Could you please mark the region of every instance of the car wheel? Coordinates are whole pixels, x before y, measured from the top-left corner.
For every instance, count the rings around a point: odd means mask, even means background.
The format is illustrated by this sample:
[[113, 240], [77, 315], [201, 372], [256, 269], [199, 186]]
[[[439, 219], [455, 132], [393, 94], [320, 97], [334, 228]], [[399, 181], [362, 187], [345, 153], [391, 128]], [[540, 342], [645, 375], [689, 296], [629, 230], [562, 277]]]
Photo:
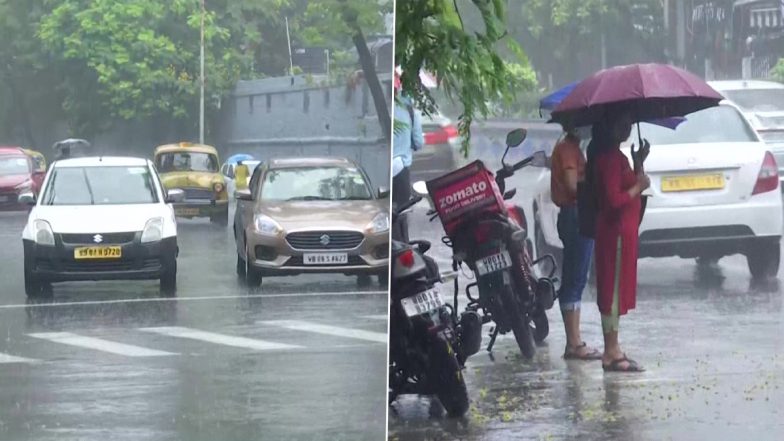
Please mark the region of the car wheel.
[[241, 258], [239, 254], [237, 254], [236, 272], [238, 277], [244, 278], [246, 274], [246, 265], [245, 261]]
[[176, 257], [170, 255], [164, 263], [162, 274], [160, 278], [160, 291], [163, 296], [172, 297], [176, 294], [177, 284], [177, 264]]
[[389, 276], [388, 272], [378, 273], [378, 284], [383, 288], [388, 288], [389, 284]]
[[250, 263], [250, 259], [245, 258], [245, 276], [246, 284], [251, 287], [257, 287], [261, 285], [262, 281], [262, 277], [261, 272]]
[[25, 292], [27, 297], [33, 299], [38, 299], [52, 296], [51, 284], [43, 282], [36, 279], [25, 267], [24, 274]]
[[211, 223], [215, 224], [222, 227], [226, 227], [228, 225], [229, 211], [227, 206], [225, 210], [219, 214], [213, 215], [210, 218]]
[[371, 285], [371, 279], [370, 275], [362, 274], [357, 276], [357, 285], [360, 287], [367, 287]]
[[773, 277], [777, 274], [780, 262], [780, 240], [757, 244], [746, 256], [749, 269], [753, 278], [757, 279], [761, 279]]

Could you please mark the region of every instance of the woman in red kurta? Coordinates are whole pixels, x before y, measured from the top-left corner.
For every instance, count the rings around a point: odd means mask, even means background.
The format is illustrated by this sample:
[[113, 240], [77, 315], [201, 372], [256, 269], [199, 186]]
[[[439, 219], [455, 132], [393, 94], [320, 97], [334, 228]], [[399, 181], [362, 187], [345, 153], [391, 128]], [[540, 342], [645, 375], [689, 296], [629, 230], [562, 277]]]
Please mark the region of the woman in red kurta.
[[[595, 243], [595, 262], [599, 309], [601, 313], [605, 345], [602, 361], [605, 371], [639, 372], [644, 369], [624, 354], [618, 342], [619, 317], [635, 307], [636, 299], [638, 244], [638, 227], [640, 222], [641, 204], [640, 194], [651, 185], [640, 164], [635, 172], [631, 167], [627, 158], [620, 150], [620, 143], [628, 139], [632, 127], [629, 118], [619, 118], [611, 123], [596, 126], [594, 132], [594, 151], [591, 156], [594, 184], [597, 200]], [[643, 153], [647, 157], [647, 146]]]

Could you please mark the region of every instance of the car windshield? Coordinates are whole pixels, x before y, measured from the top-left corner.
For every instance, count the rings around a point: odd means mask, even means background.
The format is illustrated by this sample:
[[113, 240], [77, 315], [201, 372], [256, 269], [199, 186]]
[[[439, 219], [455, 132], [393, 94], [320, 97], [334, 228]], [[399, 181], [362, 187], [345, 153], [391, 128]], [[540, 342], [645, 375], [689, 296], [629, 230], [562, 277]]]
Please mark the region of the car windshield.
[[[735, 108], [728, 106], [718, 106], [693, 113], [686, 116], [686, 120], [677, 126], [676, 130], [648, 123], [641, 123], [640, 128], [643, 137], [649, 140], [652, 145], [732, 142], [753, 142], [757, 140], [752, 130], [741, 115]], [[634, 129], [628, 143], [635, 142], [638, 132]]]
[[771, 88], [769, 89], [756, 89], [728, 90], [724, 91], [723, 95], [734, 102], [743, 110], [749, 112], [767, 112], [784, 111], [784, 88]]
[[0, 157], [0, 176], [26, 174], [30, 172], [30, 166], [26, 157], [14, 156], [12, 157]]
[[148, 167], [140, 166], [130, 167], [120, 166], [99, 167], [63, 167], [57, 168], [53, 171], [42, 199], [43, 205], [105, 205], [128, 204], [148, 204], [158, 202], [158, 197], [152, 176]]
[[303, 167], [301, 168], [288, 168], [272, 170], [267, 173], [261, 189], [261, 199], [266, 200], [367, 200], [371, 199], [371, 192], [364, 176], [358, 169], [351, 167]]
[[156, 166], [161, 173], [179, 171], [217, 172], [219, 168], [217, 157], [214, 154], [193, 152], [174, 152], [170, 153], [163, 153], [157, 156], [156, 162]]

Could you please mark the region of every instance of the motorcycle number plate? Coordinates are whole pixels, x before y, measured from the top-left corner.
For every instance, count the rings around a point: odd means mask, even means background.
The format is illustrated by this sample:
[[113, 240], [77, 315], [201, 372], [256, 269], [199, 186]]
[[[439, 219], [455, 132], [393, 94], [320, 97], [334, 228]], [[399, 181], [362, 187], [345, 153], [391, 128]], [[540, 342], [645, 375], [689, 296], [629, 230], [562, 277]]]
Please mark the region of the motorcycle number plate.
[[502, 251], [502, 252], [488, 256], [476, 261], [476, 266], [478, 274], [481, 276], [502, 270], [512, 266], [512, 261], [508, 251]]
[[436, 287], [420, 293], [413, 296], [401, 299], [401, 303], [405, 312], [408, 317], [412, 317], [423, 314], [428, 313], [444, 306], [446, 303], [442, 294]]

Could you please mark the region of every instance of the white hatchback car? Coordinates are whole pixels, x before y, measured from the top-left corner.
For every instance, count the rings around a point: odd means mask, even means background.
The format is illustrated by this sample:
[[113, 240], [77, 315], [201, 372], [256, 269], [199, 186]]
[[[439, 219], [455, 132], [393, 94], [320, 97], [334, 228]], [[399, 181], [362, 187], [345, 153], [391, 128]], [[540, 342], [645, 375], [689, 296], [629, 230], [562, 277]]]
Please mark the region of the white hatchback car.
[[[725, 102], [719, 106], [693, 113], [675, 130], [641, 122], [642, 135], [653, 145], [646, 163], [646, 171], [651, 179], [650, 197], [644, 219], [640, 227], [640, 257], [658, 257], [675, 256], [713, 261], [727, 255], [740, 254], [746, 255], [750, 271], [755, 278], [776, 275], [780, 259], [780, 241], [784, 224], [777, 165], [774, 157], [735, 105]], [[539, 175], [532, 199], [537, 252], [545, 252], [562, 247], [555, 225], [558, 211], [549, 198], [549, 172]], [[623, 148], [625, 155], [630, 156], [628, 142]], [[634, 128], [631, 142], [638, 137]]]
[[31, 194], [20, 195], [20, 201], [34, 205], [22, 234], [24, 250], [24, 275], [26, 294], [31, 297], [49, 294], [52, 282], [96, 280], [160, 279], [161, 292], [166, 295], [172, 295], [176, 287], [177, 265], [177, 227], [173, 209], [169, 203], [184, 198], [182, 190], [164, 190], [154, 165], [147, 159], [119, 157], [88, 157], [57, 161], [52, 164], [45, 178], [38, 200]]

